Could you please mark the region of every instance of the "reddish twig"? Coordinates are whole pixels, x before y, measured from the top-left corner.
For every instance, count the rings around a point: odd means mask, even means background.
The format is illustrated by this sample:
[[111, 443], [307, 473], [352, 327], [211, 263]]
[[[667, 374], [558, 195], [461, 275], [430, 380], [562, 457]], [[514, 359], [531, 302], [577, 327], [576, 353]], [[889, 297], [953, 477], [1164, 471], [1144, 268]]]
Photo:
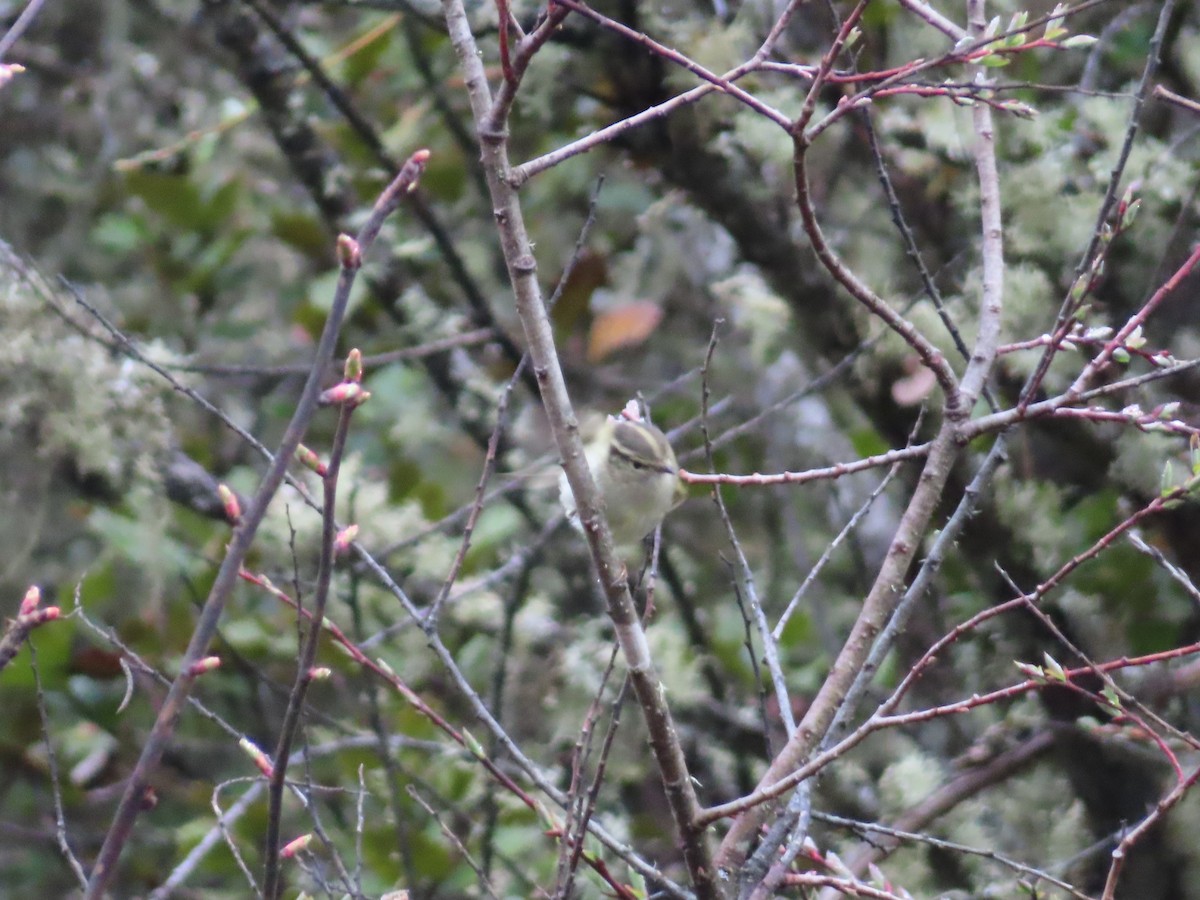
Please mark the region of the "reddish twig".
[[1153, 93], [1154, 97], [1176, 105], [1195, 114], [1200, 115], [1200, 104], [1195, 101], [1184, 97], [1166, 88], [1160, 84], [1155, 86]]
[[1174, 788], [1156, 804], [1155, 808], [1136, 826], [1123, 836], [1117, 847], [1112, 852], [1112, 862], [1100, 900], [1114, 900], [1118, 881], [1129, 851], [1167, 812], [1181, 801], [1186, 793], [1200, 778], [1200, 766], [1185, 779], [1178, 782]]
[[1173, 15], [1176, 0], [1164, 0], [1159, 10], [1156, 26], [1136, 92], [1118, 159], [1111, 170], [1104, 198], [1099, 205], [1096, 221], [1089, 244], [1076, 268], [1074, 281], [1060, 307], [1052, 333], [1055, 339], [1048, 347], [1022, 389], [1019, 407], [1022, 412], [1031, 402], [1039, 389], [1057, 353], [1057, 341], [1069, 332], [1086, 294], [1078, 288], [1096, 269], [1106, 237], [1104, 227], [1117, 200], [1118, 191], [1140, 126], [1140, 114], [1159, 64], [1159, 51]]
[[[382, 660], [372, 660], [334, 623], [326, 619], [323, 623], [322, 631], [340, 645], [354, 662], [386, 683], [420, 714], [462, 748], [499, 784], [543, 820], [552, 818], [546, 808], [511, 778], [486, 754], [482, 745], [468, 732], [459, 730], [429, 705]], [[265, 590], [278, 600], [296, 611], [299, 615], [312, 622], [314, 613], [302, 607], [294, 599], [271, 583], [267, 578], [242, 571], [240, 578]], [[585, 853], [585, 861], [606, 880], [611, 876], [598, 858]], [[614, 880], [609, 883], [619, 896], [624, 896], [619, 883]], [[552, 828], [547, 832], [550, 837], [558, 837], [558, 829]]]
[[645, 34], [595, 11], [580, 0], [552, 0], [552, 5], [565, 7], [587, 18], [681, 67], [714, 86], [718, 90], [738, 100], [753, 110], [786, 130], [790, 123], [789, 117], [740, 88], [731, 80], [710, 71], [687, 56], [663, 45]]
[[1099, 354], [1088, 363], [1067, 392], [1065, 396], [1070, 397], [1083, 391], [1094, 378], [1103, 371], [1111, 362], [1115, 351], [1124, 346], [1133, 334], [1140, 329], [1161, 304], [1172, 294], [1200, 262], [1200, 244], [1196, 244], [1188, 257], [1106, 344]]
[[62, 614], [58, 606], [40, 608], [41, 594], [39, 587], [32, 586], [27, 591], [19, 607], [17, 618], [9, 620], [0, 639], [0, 672], [9, 665], [27, 639], [32, 630], [50, 621], [56, 620]]
[[812, 203], [807, 170], [807, 154], [809, 143], [807, 136], [798, 133], [793, 136], [794, 149], [793, 158], [794, 182], [797, 193], [797, 204], [806, 233], [819, 260], [834, 279], [840, 284], [869, 312], [903, 339], [917, 354], [923, 363], [935, 376], [943, 392], [948, 416], [954, 414], [958, 407], [958, 380], [940, 350], [927, 338], [857, 277], [844, 263], [825, 238]]
[[498, 31], [499, 51], [501, 63], [501, 68], [504, 79], [508, 84], [515, 86], [518, 79], [512, 65], [509, 46], [510, 14], [507, 0], [495, 0], [498, 16]]
[[[419, 713], [466, 751], [489, 772], [488, 773], [532, 810], [540, 813], [540, 808], [536, 800], [525, 791], [483, 754], [481, 746], [472, 738], [457, 729], [427, 703], [384, 663], [369, 658], [358, 647], [337, 625], [327, 619], [322, 624], [322, 631], [343, 648], [356, 664], [384, 681]], [[271, 583], [269, 579], [244, 571], [239, 573], [240, 578], [265, 590], [278, 600], [292, 608], [301, 616], [311, 622], [313, 613], [299, 605], [294, 599]]]
[[[338, 480], [353, 412], [368, 396], [361, 388], [362, 372], [361, 356], [353, 350], [346, 361], [343, 382], [323, 393], [323, 397], [339, 397], [339, 416], [328, 461], [323, 468], [322, 530], [317, 578], [314, 594], [314, 607], [309, 629], [300, 649], [295, 679], [289, 696], [273, 758], [275, 762], [269, 777], [268, 810], [264, 852], [264, 894], [267, 900], [275, 900], [282, 890], [279, 873], [282, 802], [287, 765], [312, 676], [330, 589], [336, 551], [337, 526], [335, 515]], [[338, 245], [342, 248], [343, 266], [361, 266], [361, 251], [347, 237]]]
[[860, 0], [840, 26], [830, 47], [823, 56], [814, 76], [800, 113], [789, 126], [789, 132], [794, 136], [802, 135], [807, 127], [815, 111], [818, 97], [832, 69], [834, 62], [842, 51], [866, 9], [867, 0]]
[[[180, 664], [180, 675], [174, 680], [135, 766], [96, 861], [85, 896], [87, 900], [99, 900], [104, 895], [142, 805], [150, 774], [166, 748], [193, 684], [192, 665], [205, 656], [249, 548], [317, 406], [324, 366], [317, 362], [312, 369], [296, 405], [296, 409], [273, 458], [242, 520], [235, 528], [223, 560], [198, 619], [191, 640]], [[362, 255], [370, 248], [387, 218], [416, 184], [430, 153], [422, 149], [413, 154], [377, 200], [371, 214], [357, 237], [357, 262], [360, 267]], [[319, 362], [332, 357], [358, 267], [345, 264], [353, 260], [344, 260], [342, 272], [326, 323], [313, 358]]]

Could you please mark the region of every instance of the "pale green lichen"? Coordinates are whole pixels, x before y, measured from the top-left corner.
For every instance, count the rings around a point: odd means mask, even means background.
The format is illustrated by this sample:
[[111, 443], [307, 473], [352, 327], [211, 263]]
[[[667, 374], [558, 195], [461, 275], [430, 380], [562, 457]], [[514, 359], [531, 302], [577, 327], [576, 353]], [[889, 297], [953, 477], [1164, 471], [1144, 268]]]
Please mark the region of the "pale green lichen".
[[[171, 445], [172, 430], [166, 412], [167, 385], [148, 369], [111, 348], [98, 324], [79, 305], [5, 245], [0, 243], [0, 344], [0, 501], [5, 511], [2, 538], [10, 549], [1, 578], [16, 577], [33, 557], [40, 578], [61, 573], [61, 566], [70, 564], [60, 550], [74, 535], [86, 531], [85, 507], [64, 511], [81, 498], [115, 505], [158, 482], [157, 462]], [[50, 559], [39, 559], [44, 545]]]

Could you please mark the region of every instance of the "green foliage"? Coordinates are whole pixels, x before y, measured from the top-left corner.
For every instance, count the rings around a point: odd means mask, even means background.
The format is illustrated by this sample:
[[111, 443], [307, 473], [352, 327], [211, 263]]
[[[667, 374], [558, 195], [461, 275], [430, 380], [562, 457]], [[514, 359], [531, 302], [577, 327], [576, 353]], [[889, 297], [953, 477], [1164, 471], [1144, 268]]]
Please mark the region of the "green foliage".
[[[5, 787], [0, 815], [19, 835], [53, 820], [42, 711], [58, 758], [68, 836], [88, 867], [110, 823], [114, 797], [144, 744], [164, 688], [127, 654], [173, 678], [230, 537], [230, 525], [168, 498], [164, 461], [179, 449], [246, 499], [266, 466], [261, 454], [123, 350], [55, 280], [61, 271], [150, 358], [272, 449], [289, 418], [338, 281], [333, 236], [358, 229], [398, 158], [429, 148], [419, 200], [444, 231], [436, 237], [406, 202], [389, 221], [356, 283], [328, 385], [351, 347], [364, 352], [370, 401], [354, 412], [334, 512], [388, 573], [389, 585], [351, 552], [336, 563], [327, 617], [428, 707], [368, 671], [326, 634], [316, 658], [333, 673], [308, 691], [295, 764], [280, 826], [289, 839], [319, 824], [368, 897], [403, 889], [417, 897], [480, 895], [464, 847], [504, 898], [553, 891], [565, 813], [517, 761], [518, 750], [556, 791], [571, 785], [582, 728], [593, 729], [580, 777], [594, 779], [625, 672], [580, 534], [545, 528], [558, 513], [554, 446], [531, 368], [506, 392], [527, 339], [515, 307], [457, 59], [432, 4], [382, 12], [359, 4], [302, 4], [284, 20], [374, 132], [368, 141], [253, 14], [233, 22], [259, 55], [244, 59], [215, 23], [243, 6], [212, 2], [186, 22], [166, 6], [132, 20], [111, 3], [64, 5], [18, 44], [27, 72], [0, 88], [0, 239], [0, 316], [0, 487], [6, 616], [31, 582], [68, 613], [76, 584], [86, 614], [35, 631], [44, 698], [37, 698], [27, 649], [0, 676]], [[546, 296], [571, 261], [578, 264], [553, 317], [560, 358], [575, 407], [611, 413], [641, 392], [690, 472], [707, 467], [697, 420], [707, 390], [716, 470], [749, 475], [832, 466], [926, 440], [943, 421], [939, 388], [903, 396], [902, 381], [928, 379], [911, 346], [829, 277], [796, 211], [792, 137], [724, 91], [536, 174], [518, 190]], [[1071, 295], [1083, 327], [1119, 325], [1168, 277], [1195, 226], [1196, 144], [1190, 121], [1156, 100], [1146, 103], [1122, 187], [1136, 179], [1140, 214], [1113, 238], [1099, 279], [1076, 277], [1127, 128], [1153, 25], [1151, 11], [1084, 10], [1046, 25], [1064, 51], [1027, 47], [1043, 32], [1004, 36], [1050, 8], [993, 7], [995, 44], [978, 66], [936, 65], [851, 113], [839, 105], [889, 70], [950, 52], [954, 41], [898, 4], [870, 4], [814, 115], [847, 112], [809, 150], [809, 192], [830, 251], [962, 373], [965, 365], [892, 220], [900, 212], [962, 340], [975, 342], [983, 287], [973, 111], [963, 98], [980, 66], [1000, 82], [968, 102], [1029, 103], [1032, 119], [993, 107], [1004, 231], [1003, 343], [1036, 341]], [[647, 642], [704, 805], [747, 793], [784, 737], [759, 633], [746, 619], [751, 581], [770, 624], [820, 564], [776, 648], [796, 715], [813, 705], [901, 527], [922, 463], [907, 461], [866, 511], [884, 468], [798, 485], [722, 487], [747, 573], [704, 486], [667, 518]], [[870, 819], [899, 820], [965, 771], [1045, 730], [1085, 744], [1023, 767], [919, 828], [1092, 884], [1080, 854], [1155, 807], [1162, 757], [1127, 770], [1105, 768], [1123, 735], [1109, 700], [1063, 711], [1042, 691], [873, 735], [821, 772], [815, 807]], [[850, 720], [858, 723], [933, 642], [978, 613], [1043, 582], [1132, 514], [1193, 471], [1184, 436], [1039, 414], [1010, 422], [1008, 455]], [[113, 896], [147, 895], [213, 830], [212, 795], [227, 810], [258, 775], [236, 738], [273, 752], [298, 656], [296, 612], [268, 591], [242, 583], [226, 606], [215, 646], [223, 667], [202, 677], [157, 772], [160, 808], [139, 818]], [[531, 60], [504, 134], [516, 166], [702, 83], [696, 75], [574, 13]], [[1038, 599], [1053, 624], [1094, 661], [1172, 649], [1195, 639], [1196, 600], [1162, 563], [1118, 537]], [[1009, 611], [955, 637], [906, 695], [904, 711], [949, 703], [1019, 682], [1016, 660], [1057, 688], [1081, 660], [1028, 612]], [[687, 880], [640, 713], [627, 691], [595, 798], [594, 819], [677, 882]], [[779, 11], [767, 3], [691, 3], [595, 4], [719, 74], [753, 54]], [[296, 465], [269, 509], [246, 565], [311, 610], [319, 568], [321, 479]], [[1018, 896], [1018, 877], [989, 858], [909, 846], [882, 863], [887, 878], [916, 895]], [[1151, 369], [1139, 352], [1200, 353], [1190, 280], [1125, 344], [1098, 383]], [[74, 889], [49, 844], [18, 839], [0, 862], [15, 891], [57, 897]], [[849, 6], [801, 7], [770, 61], [815, 66]], [[1141, 525], [1146, 541], [1194, 575], [1195, 513], [1189, 500]], [[902, 538], [928, 554], [995, 434], [967, 442], [928, 530]], [[737, 85], [788, 116], [799, 116], [812, 72], [755, 70]], [[1195, 16], [1180, 12], [1163, 47], [1165, 73], [1181, 89], [1200, 78]], [[347, 893], [322, 841], [286, 867], [287, 892]], [[1182, 377], [1092, 399], [1097, 410], [1185, 401], [1175, 419], [1191, 422], [1191, 386]], [[206, 897], [245, 896], [245, 879], [218, 841], [186, 883]], [[656, 324], [605, 354], [592, 353], [597, 322], [634, 303], [650, 304]], [[1003, 355], [989, 384], [1002, 409], [1012, 409], [1042, 345]], [[493, 92], [502, 84], [495, 4], [468, 6]], [[495, 467], [456, 584], [443, 585], [460, 551], [492, 431], [500, 425]], [[258, 878], [267, 813], [260, 799], [228, 828]], [[1104, 340], [1060, 352], [1033, 400], [1065, 390]], [[1185, 825], [1197, 814], [1191, 793], [1167, 824], [1180, 873], [1198, 867]], [[304, 442], [328, 460], [338, 411], [321, 409]], [[636, 880], [628, 863], [590, 838], [586, 846], [620, 882]], [[859, 836], [814, 826], [814, 840], [849, 857]], [[1154, 707], [1186, 734], [1195, 715], [1178, 696]], [[579, 897], [612, 892], [587, 865], [575, 877]], [[1113, 783], [1129, 790], [1116, 821], [1100, 815]], [[427, 349], [475, 328], [493, 329], [483, 343]], [[447, 732], [461, 734], [503, 774], [491, 774]], [[511, 5], [526, 33], [545, 4]], [[582, 257], [571, 260], [588, 212], [596, 214]], [[446, 586], [434, 640], [425, 614]], [[894, 210], [878, 182], [882, 166], [898, 199]], [[861, 509], [863, 517], [835, 549], [830, 542]], [[499, 741], [480, 704], [513, 742]]]

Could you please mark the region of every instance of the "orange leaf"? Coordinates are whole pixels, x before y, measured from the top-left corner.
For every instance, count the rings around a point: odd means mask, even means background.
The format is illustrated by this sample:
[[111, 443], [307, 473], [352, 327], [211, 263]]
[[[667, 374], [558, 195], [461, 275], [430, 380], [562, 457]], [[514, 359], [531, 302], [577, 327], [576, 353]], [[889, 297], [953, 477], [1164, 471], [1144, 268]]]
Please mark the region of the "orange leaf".
[[906, 374], [894, 381], [891, 387], [891, 394], [894, 401], [903, 407], [915, 406], [924, 400], [932, 391], [936, 384], [936, 378], [933, 372], [922, 365], [916, 357], [910, 357], [905, 360], [904, 366]]
[[633, 301], [598, 314], [594, 319], [588, 336], [587, 357], [590, 362], [598, 362], [620, 349], [638, 345], [650, 336], [661, 321], [664, 313], [658, 305], [649, 301]]

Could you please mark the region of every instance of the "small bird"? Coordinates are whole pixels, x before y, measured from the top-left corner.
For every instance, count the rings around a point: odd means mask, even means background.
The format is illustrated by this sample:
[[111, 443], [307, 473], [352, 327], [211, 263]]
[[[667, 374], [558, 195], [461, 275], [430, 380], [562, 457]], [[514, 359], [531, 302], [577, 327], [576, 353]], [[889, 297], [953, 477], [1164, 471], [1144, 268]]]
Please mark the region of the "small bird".
[[[636, 404], [630, 403], [620, 416], [607, 417], [595, 437], [585, 448], [585, 456], [604, 503], [607, 520], [616, 546], [620, 549], [632, 548], [659, 525], [667, 514], [686, 497], [685, 489], [678, 476], [677, 460], [665, 433], [638, 415]], [[574, 498], [564, 472], [560, 478], [560, 500], [566, 512], [580, 528]]]

